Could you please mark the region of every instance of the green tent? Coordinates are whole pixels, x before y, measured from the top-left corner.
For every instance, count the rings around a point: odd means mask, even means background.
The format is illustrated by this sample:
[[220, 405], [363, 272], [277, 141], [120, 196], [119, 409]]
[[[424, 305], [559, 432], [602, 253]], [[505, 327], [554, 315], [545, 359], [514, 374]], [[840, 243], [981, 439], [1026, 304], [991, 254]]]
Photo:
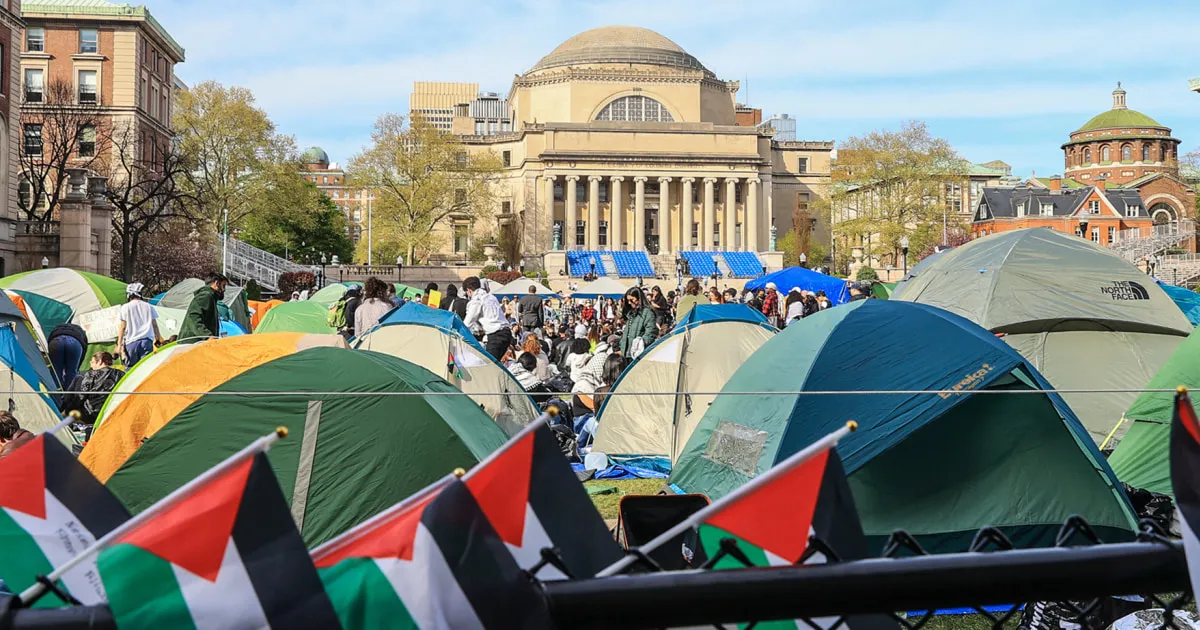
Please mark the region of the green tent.
[[[1128, 431], [1109, 458], [1109, 463], [1120, 480], [1132, 486], [1173, 496], [1169, 465], [1170, 426], [1174, 403], [1174, 394], [1166, 392], [1145, 392], [1138, 396], [1125, 414], [1126, 421], [1131, 423]], [[1186, 339], [1147, 385], [1146, 389], [1174, 389], [1181, 385], [1194, 389], [1200, 388], [1200, 329]], [[1193, 396], [1193, 406], [1200, 402], [1200, 397]]]
[[21, 273], [0, 278], [0, 288], [28, 291], [67, 304], [77, 316], [125, 303], [125, 283], [102, 275], [65, 268], [50, 268]]
[[[221, 318], [236, 322], [246, 331], [251, 331], [250, 314], [245, 291], [240, 287], [229, 285], [226, 289], [222, 302], [226, 308], [222, 309]], [[188, 278], [174, 285], [158, 299], [157, 305], [186, 311], [189, 307], [196, 291], [205, 285], [202, 279], [195, 278]]]
[[[106, 484], [133, 512], [138, 512], [279, 425], [288, 427], [289, 435], [270, 449], [269, 457], [307, 544], [312, 547], [332, 538], [460, 467], [469, 468], [507, 441], [504, 432], [468, 396], [443, 395], [457, 390], [430, 372], [401, 359], [373, 352], [321, 347], [296, 352], [247, 370], [192, 402], [136, 450]], [[233, 397], [220, 392], [354, 392], [361, 395], [291, 394]], [[401, 392], [429, 392], [441, 395], [382, 395]]]
[[979, 527], [997, 526], [1019, 547], [1052, 546], [1063, 522], [1072, 515], [1083, 515], [1105, 541], [1130, 540], [1136, 530], [1136, 519], [1110, 468], [1062, 398], [1055, 394], [827, 394], [807, 396], [793, 392], [907, 392], [933, 390], [1014, 391], [1047, 388], [1045, 380], [1029, 362], [990, 333], [967, 320], [937, 308], [893, 300], [861, 300], [804, 318], [770, 339], [735, 372], [708, 409], [681, 453], [670, 480], [684, 490], [719, 498], [853, 419], [860, 427], [838, 445], [864, 529], [876, 550], [894, 530], [902, 529], [915, 536], [927, 550], [941, 552], [966, 551]]
[[[310, 296], [309, 301], [320, 303], [327, 308], [343, 296], [348, 289], [353, 286], [362, 286], [362, 282], [349, 281], [335, 283], [325, 287]], [[400, 283], [391, 283], [395, 290], [397, 295], [403, 299], [412, 299], [423, 294], [422, 290]]]
[[309, 301], [295, 301], [281, 304], [268, 311], [254, 331], [255, 333], [272, 332], [296, 332], [320, 334], [332, 334], [337, 332], [328, 323], [328, 307], [320, 303]]
[[70, 321], [73, 313], [71, 307], [64, 303], [26, 290], [11, 290], [7, 290], [24, 301], [25, 313], [29, 316], [30, 323], [35, 325], [41, 333], [39, 337], [44, 340], [48, 338], [51, 332], [56, 326]]
[[[1141, 271], [1108, 249], [1084, 239], [1045, 228], [1008, 231], [981, 238], [939, 255], [894, 293], [891, 299], [932, 305], [956, 313], [999, 335], [1034, 365], [1056, 389], [1127, 389], [1145, 386], [1193, 328], [1168, 295]], [[1132, 393], [1074, 394], [1062, 395], [1097, 443], [1104, 441], [1136, 396]]]

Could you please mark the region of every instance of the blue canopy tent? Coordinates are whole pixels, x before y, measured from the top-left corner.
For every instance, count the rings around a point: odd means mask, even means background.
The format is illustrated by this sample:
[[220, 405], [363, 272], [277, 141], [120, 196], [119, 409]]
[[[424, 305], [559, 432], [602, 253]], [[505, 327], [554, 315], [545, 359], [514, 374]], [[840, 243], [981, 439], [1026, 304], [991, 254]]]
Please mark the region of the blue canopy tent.
[[577, 299], [620, 298], [625, 294], [628, 288], [617, 281], [606, 277], [602, 277], [598, 279], [581, 285], [577, 291], [571, 293], [570, 297]]
[[748, 281], [745, 286], [747, 289], [756, 290], [765, 288], [768, 283], [774, 283], [777, 289], [785, 295], [793, 288], [815, 292], [824, 291], [832, 306], [841, 304], [850, 300], [847, 281], [801, 267], [788, 267], [776, 272]]
[[1161, 283], [1160, 286], [1185, 315], [1190, 323], [1194, 326], [1200, 325], [1200, 294], [1188, 289], [1164, 283]]
[[699, 323], [711, 321], [743, 321], [753, 323], [768, 324], [765, 315], [743, 304], [727, 304], [711, 305], [698, 305], [688, 310], [686, 314], [676, 323], [672, 333]]

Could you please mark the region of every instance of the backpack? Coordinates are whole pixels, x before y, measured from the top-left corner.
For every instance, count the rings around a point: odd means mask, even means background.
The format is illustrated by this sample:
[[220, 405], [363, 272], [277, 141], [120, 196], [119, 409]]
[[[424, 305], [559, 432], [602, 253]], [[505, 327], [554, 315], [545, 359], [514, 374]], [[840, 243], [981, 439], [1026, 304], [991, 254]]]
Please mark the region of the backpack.
[[343, 297], [330, 306], [327, 315], [327, 324], [334, 329], [339, 331], [345, 329], [347, 325], [346, 310], [347, 298]]

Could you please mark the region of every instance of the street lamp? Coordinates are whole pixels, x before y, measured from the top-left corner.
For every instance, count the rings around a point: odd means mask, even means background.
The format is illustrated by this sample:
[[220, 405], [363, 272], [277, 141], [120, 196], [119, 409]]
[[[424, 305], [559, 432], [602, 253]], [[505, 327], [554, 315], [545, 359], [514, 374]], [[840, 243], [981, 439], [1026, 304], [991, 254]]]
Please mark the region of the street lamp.
[[397, 283], [402, 282], [402, 273], [403, 259], [402, 255], [397, 255], [396, 259], [397, 275]]
[[326, 255], [323, 252], [320, 257], [320, 275], [318, 279], [318, 289], [324, 288], [325, 271], [325, 267], [327, 263]]
[[900, 241], [901, 248], [903, 257], [903, 271], [905, 277], [907, 274], [907, 257], [909, 250], [910, 242], [907, 236], [903, 236]]
[[801, 252], [799, 256], [799, 262], [801, 267], [807, 268], [807, 256], [805, 252]]

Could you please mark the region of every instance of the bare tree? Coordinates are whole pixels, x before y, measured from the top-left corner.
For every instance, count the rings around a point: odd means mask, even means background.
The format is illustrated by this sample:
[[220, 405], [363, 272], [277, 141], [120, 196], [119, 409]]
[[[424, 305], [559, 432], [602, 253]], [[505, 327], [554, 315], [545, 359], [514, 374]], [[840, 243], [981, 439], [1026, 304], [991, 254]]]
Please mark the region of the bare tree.
[[21, 111], [22, 144], [19, 161], [23, 176], [28, 183], [29, 195], [20, 199], [25, 218], [32, 221], [49, 221], [54, 217], [65, 188], [68, 167], [92, 168], [95, 161], [106, 152], [105, 139], [108, 135], [95, 93], [76, 92], [74, 84], [57, 80], [45, 84], [40, 94], [27, 89]]
[[123, 124], [114, 128], [108, 139], [110, 150], [103, 173], [107, 175], [109, 184], [106, 197], [113, 210], [112, 219], [114, 238], [120, 245], [120, 277], [127, 282], [132, 281], [141, 249], [141, 242], [144, 237], [169, 221], [179, 219], [190, 221], [194, 219], [189, 210], [188, 196], [179, 185], [187, 173], [186, 165], [173, 142], [150, 150], [142, 146], [132, 125]]

